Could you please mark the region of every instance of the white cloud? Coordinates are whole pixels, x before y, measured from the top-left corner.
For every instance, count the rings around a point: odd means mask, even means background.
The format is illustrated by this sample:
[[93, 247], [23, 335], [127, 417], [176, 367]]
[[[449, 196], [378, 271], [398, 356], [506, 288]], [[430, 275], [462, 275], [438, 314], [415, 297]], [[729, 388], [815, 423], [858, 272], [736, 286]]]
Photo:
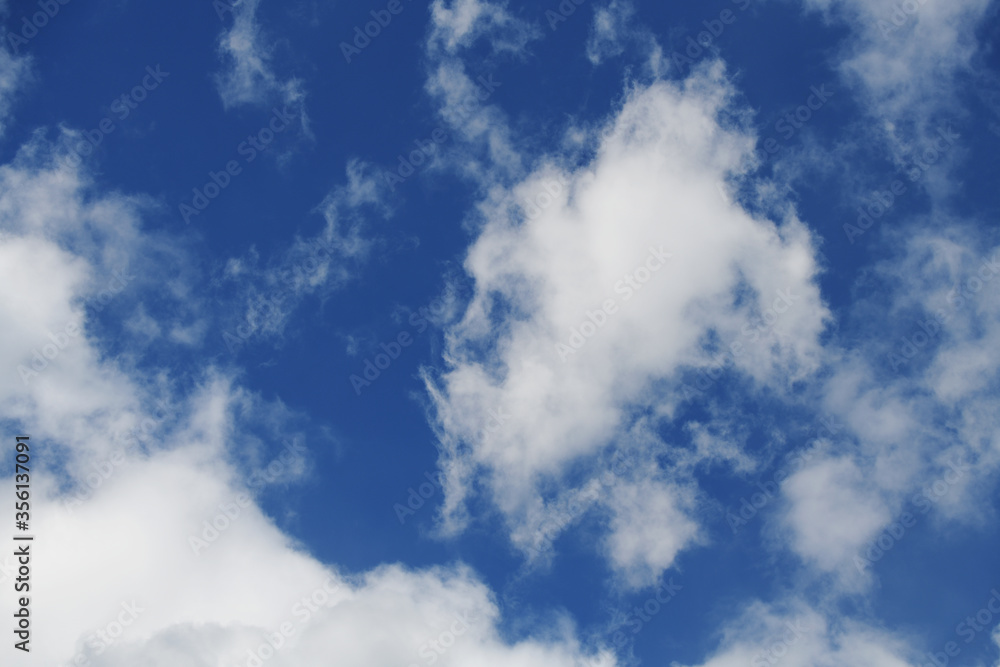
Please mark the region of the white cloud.
[[796, 472], [783, 483], [782, 491], [791, 506], [785, 520], [793, 532], [792, 549], [824, 570], [830, 571], [847, 566], [853, 567], [853, 557], [860, 553], [862, 545], [873, 538], [879, 529], [893, 517], [885, 502], [871, 491], [859, 466], [848, 458], [825, 458]]
[[[789, 210], [779, 225], [753, 216], [719, 195], [727, 176], [745, 171], [754, 139], [728, 124], [730, 88], [717, 62], [684, 82], [633, 86], [616, 116], [588, 137], [597, 156], [579, 168], [565, 167], [555, 155], [509, 187], [488, 181], [489, 197], [476, 208], [480, 232], [464, 263], [476, 289], [463, 319], [447, 331], [446, 371], [429, 381], [442, 435], [442, 464], [448, 479], [443, 528], [460, 529], [467, 488], [479, 472], [516, 537], [533, 533], [539, 490], [568, 483], [563, 477], [568, 468], [589, 465], [608, 446], [622, 445], [638, 414], [676, 405], [684, 369], [710, 365], [737, 343], [734, 369], [778, 391], [815, 370], [821, 351], [817, 339], [828, 315], [813, 281], [816, 271], [810, 234]], [[643, 481], [647, 504], [635, 504], [624, 490], [603, 503], [618, 520], [611, 553], [631, 581], [649, 581], [696, 532], [668, 482]], [[502, 407], [512, 416], [502, 428], [484, 438], [488, 411]], [[633, 530], [644, 513], [651, 532], [641, 536]], [[642, 448], [667, 446], [654, 436]], [[666, 519], [658, 510], [675, 508]]]
[[238, 324], [227, 323], [227, 344], [232, 350], [243, 344], [235, 339], [246, 340], [256, 336], [265, 339], [282, 337], [290, 317], [305, 297], [315, 294], [325, 297], [333, 291], [341, 289], [355, 279], [374, 248], [379, 245], [379, 238], [365, 235], [371, 230], [366, 216], [389, 217], [393, 210], [386, 205], [386, 187], [383, 181], [373, 175], [367, 165], [358, 161], [349, 161], [346, 171], [347, 182], [333, 189], [314, 211], [323, 215], [325, 226], [311, 238], [296, 237], [288, 249], [270, 258], [266, 266], [258, 268], [259, 253], [252, 247], [243, 258], [230, 258], [223, 271], [223, 280], [236, 283], [238, 310], [232, 317]]
[[[487, 587], [462, 565], [413, 572], [392, 564], [349, 577], [311, 557], [250, 499], [240, 495], [248, 490], [247, 466], [254, 466], [267, 446], [254, 431], [287, 433], [288, 411], [279, 403], [265, 403], [222, 374], [195, 366], [194, 376], [159, 368], [141, 370], [124, 355], [102, 353], [112, 340], [132, 330], [144, 337], [172, 321], [158, 309], [144, 307], [162, 296], [168, 275], [185, 282], [187, 274], [159, 261], [164, 253], [189, 265], [180, 244], [173, 246], [142, 231], [140, 199], [97, 192], [85, 172], [39, 136], [0, 171], [0, 267], [10, 278], [0, 283], [1, 350], [0, 407], [9, 425], [32, 436], [32, 531], [39, 537], [32, 554], [31, 609], [35, 632], [29, 664], [63, 665], [79, 656], [98, 666], [242, 664], [287, 622], [290, 636], [268, 665], [320, 666], [335, 656], [344, 665], [423, 663], [422, 651], [440, 652], [438, 665], [578, 666], [594, 653], [580, 644], [568, 619], [517, 640], [502, 640], [497, 626], [500, 612]], [[121, 306], [128, 323], [97, 322], [86, 305], [106, 286], [104, 272], [126, 258], [143, 273], [128, 285], [141, 303]], [[31, 347], [53, 345], [47, 367], [25, 385], [16, 372], [17, 364], [30, 363]], [[352, 179], [330, 206], [369, 204], [376, 195], [362, 180]], [[279, 479], [287, 484], [308, 470], [297, 458]], [[360, 243], [348, 233], [332, 237], [356, 254]], [[0, 613], [11, 619], [15, 600], [6, 594], [0, 601]], [[13, 496], [13, 476], [0, 479], [0, 494]], [[0, 578], [9, 580], [11, 563], [0, 559]], [[78, 334], [62, 334], [66, 322], [79, 322]], [[169, 399], [156, 414], [150, 405], [161, 395]], [[615, 662], [607, 653], [600, 664], [611, 667]], [[137, 437], [116, 437], [137, 428]], [[10, 462], [12, 447], [2, 454]]]
[[635, 13], [634, 6], [627, 0], [614, 0], [606, 7], [596, 8], [590, 35], [587, 42], [586, 50], [588, 58], [592, 64], [597, 65], [608, 59], [622, 54], [626, 48], [623, 42], [626, 38], [626, 33], [629, 29], [628, 25]]
[[919, 517], [930, 512], [930, 520], [986, 527], [996, 520], [990, 496], [1000, 469], [996, 388], [1000, 379], [1000, 292], [1000, 265], [994, 261], [999, 251], [961, 222], [953, 220], [943, 232], [941, 224], [918, 221], [887, 236], [894, 253], [873, 268], [868, 286], [858, 293], [846, 317], [852, 351], [837, 352], [837, 340], [830, 345], [829, 372], [820, 392], [825, 410], [848, 428], [813, 463], [798, 470], [783, 486], [786, 505], [779, 521], [788, 531], [790, 549], [821, 571], [839, 573], [839, 583], [851, 589], [871, 582], [851, 567], [876, 535], [908, 512]]
[[586, 46], [587, 57], [594, 66], [598, 66], [611, 59], [620, 56], [631, 47], [636, 47], [645, 59], [645, 66], [652, 77], [657, 78], [665, 74], [670, 66], [668, 60], [664, 58], [663, 50], [652, 30], [634, 23], [635, 9], [631, 0], [612, 0], [605, 6], [595, 7], [594, 16]]
[[649, 479], [629, 484], [619, 484], [612, 489], [613, 496], [608, 502], [612, 514], [607, 541], [608, 556], [617, 571], [624, 573], [626, 586], [637, 588], [656, 582], [661, 573], [670, 567], [679, 551], [697, 537], [698, 524], [689, 517], [694, 504], [685, 491], [658, 480]]
[[[446, 162], [464, 175], [480, 181], [522, 173], [521, 155], [515, 145], [505, 116], [498, 106], [486, 103], [504, 84], [489, 73], [474, 80], [461, 56], [479, 41], [486, 41], [494, 54], [521, 56], [526, 54], [527, 44], [541, 35], [537, 27], [514, 17], [507, 11], [505, 3], [497, 3], [486, 0], [456, 0], [448, 4], [444, 0], [436, 0], [431, 9], [431, 25], [426, 45], [429, 62], [425, 89], [438, 104], [439, 115], [458, 135], [463, 142], [459, 148], [452, 148]], [[479, 153], [485, 153], [487, 160], [480, 159]]]
[[[114, 667], [133, 664], [141, 658], [146, 664], [248, 664], [250, 654], [288, 626], [287, 638], [268, 664], [319, 666], [337, 654], [339, 664], [354, 665], [423, 663], [427, 651], [437, 652], [441, 665], [579, 665], [585, 654], [568, 624], [553, 628], [548, 638], [503, 642], [495, 629], [501, 615], [489, 591], [472, 572], [460, 565], [414, 572], [392, 564], [350, 578], [324, 566], [303, 551], [254, 505], [239, 500], [245, 486], [223, 454], [239, 430], [234, 410], [235, 386], [216, 380], [192, 397], [188, 425], [149, 457], [131, 457], [78, 508], [65, 505], [49, 474], [34, 474], [34, 533], [45, 538], [45, 547], [33, 553], [32, 568], [38, 575], [32, 588], [33, 622], [40, 628], [56, 628], [33, 646], [32, 657], [39, 664], [63, 664], [82, 652], [95, 666]], [[0, 614], [13, 615], [13, 600], [7, 595], [0, 604]], [[0, 491], [13, 494], [12, 480], [3, 480]], [[129, 621], [123, 634], [115, 624], [118, 618]], [[99, 630], [116, 640], [107, 647]], [[122, 618], [123, 604], [134, 611]]]
[[969, 72], [979, 46], [974, 31], [986, 14], [991, 0], [956, 0], [952, 2], [936, 2], [925, 0], [801, 0], [807, 8], [822, 11], [829, 20], [846, 23], [851, 28], [851, 37], [844, 43], [837, 65], [845, 81], [856, 90], [868, 114], [877, 121], [871, 131], [877, 139], [887, 141], [897, 160], [901, 160], [915, 148], [918, 155], [934, 137], [942, 115], [963, 114], [958, 94], [958, 75]]
[[277, 103], [289, 106], [300, 114], [302, 127], [308, 134], [308, 120], [304, 106], [305, 94], [301, 80], [294, 78], [283, 79], [274, 72], [273, 57], [274, 45], [269, 43], [257, 16], [260, 0], [242, 0], [234, 5], [232, 25], [220, 35], [218, 48], [223, 63], [223, 68], [214, 78], [225, 108], [246, 104], [266, 106]]
[[793, 599], [777, 606], [757, 602], [748, 606], [741, 615], [724, 627], [720, 648], [699, 667], [724, 667], [781, 665], [785, 667], [838, 667], [843, 664], [861, 667], [911, 667], [912, 663], [907, 658], [913, 651], [899, 638], [883, 630], [852, 621], [832, 620], [829, 615]]
[[[18, 90], [30, 73], [30, 58], [11, 54], [7, 49], [5, 44], [0, 49], [0, 138], [4, 135], [14, 99]], [[6, 7], [0, 4], [0, 12], [6, 12]]]
[[452, 55], [483, 37], [488, 36], [493, 54], [507, 52], [517, 54], [523, 53], [528, 43], [541, 36], [539, 28], [535, 25], [514, 17], [507, 10], [507, 3], [488, 0], [435, 0], [431, 6], [431, 28], [428, 44], [432, 51], [440, 50]]

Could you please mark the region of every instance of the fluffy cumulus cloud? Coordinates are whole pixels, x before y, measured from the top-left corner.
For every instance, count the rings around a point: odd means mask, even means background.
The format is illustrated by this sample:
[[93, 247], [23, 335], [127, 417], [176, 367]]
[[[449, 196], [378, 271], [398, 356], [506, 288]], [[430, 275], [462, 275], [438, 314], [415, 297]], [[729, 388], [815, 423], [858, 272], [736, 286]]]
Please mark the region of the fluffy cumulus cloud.
[[[45, 639], [32, 644], [33, 665], [154, 665], [322, 665], [417, 664], [432, 654], [441, 665], [615, 665], [613, 657], [575, 639], [573, 624], [564, 618], [535, 636], [505, 639], [499, 633], [500, 610], [491, 592], [470, 569], [460, 565], [417, 571], [392, 564], [349, 576], [311, 556], [260, 509], [248, 465], [270, 455], [254, 424], [271, 434], [286, 431], [288, 410], [252, 395], [220, 371], [206, 370], [192, 377], [140, 361], [125, 328], [115, 323], [139, 311], [142, 298], [188, 300], [191, 292], [171, 282], [188, 280], [185, 249], [143, 228], [147, 199], [98, 189], [86, 166], [70, 159], [64, 143], [51, 144], [39, 134], [0, 169], [0, 268], [9, 278], [0, 285], [0, 314], [3, 318], [0, 400], [5, 421], [13, 431], [32, 424], [30, 445], [60, 452], [32, 469], [33, 528], [44, 538], [32, 553], [34, 571], [46, 573], [31, 583], [31, 618]], [[364, 253], [361, 237], [335, 233], [337, 208], [370, 202], [374, 193], [355, 177], [327, 203], [327, 240], [347, 254]], [[287, 483], [308, 472], [308, 456], [298, 452], [283, 458], [281, 480]], [[0, 561], [0, 577], [7, 586], [17, 574], [17, 561], [7, 553]], [[16, 599], [3, 595], [0, 614], [12, 619]], [[173, 325], [158, 312], [144, 315], [164, 331]], [[14, 496], [13, 475], [0, 482], [1, 494]], [[13, 448], [4, 448], [5, 461], [12, 466]]]
[[[906, 517], [933, 510], [954, 519], [982, 498], [982, 481], [994, 475], [995, 441], [995, 291], [985, 289], [996, 261], [975, 235], [935, 232], [920, 219], [892, 238], [893, 255], [870, 272], [885, 289], [857, 301], [844, 323], [863, 331], [848, 342], [836, 335], [820, 343], [830, 317], [816, 286], [815, 240], [791, 207], [767, 197], [766, 215], [720, 195], [732, 178], [754, 179], [751, 153], [757, 137], [746, 131], [721, 64], [709, 62], [683, 81], [631, 83], [620, 107], [600, 128], [568, 128], [572, 146], [559, 154], [534, 153], [521, 143], [495, 104], [479, 103], [477, 113], [492, 120], [489, 133], [466, 133], [467, 152], [457, 152], [456, 169], [477, 175], [485, 194], [472, 219], [477, 235], [464, 264], [474, 292], [464, 316], [446, 331], [445, 368], [428, 376], [446, 481], [441, 526], [445, 533], [462, 530], [470, 518], [468, 506], [485, 497], [499, 509], [514, 544], [531, 559], [550, 550], [554, 536], [593, 512], [605, 530], [601, 549], [617, 574], [632, 588], [653, 582], [685, 548], [705, 542], [698, 517], [705, 500], [690, 472], [700, 464], [724, 460], [741, 470], [758, 465], [727, 438], [660, 436], [689, 399], [701, 397], [688, 372], [705, 368], [780, 396], [807, 377], [820, 387], [814, 409], [842, 425], [782, 482], [774, 521], [766, 523], [773, 547], [797, 554], [813, 574], [833, 574], [840, 591], [857, 591], [871, 585], [871, 544]], [[972, 32], [983, 18], [985, 3], [934, 4], [807, 3], [852, 28], [838, 55], [839, 68], [869, 113], [887, 119], [882, 138], [898, 149], [931, 139], [959, 76], [977, 53]], [[628, 27], [629, 6], [616, 2], [597, 11], [587, 52], [595, 63], [621, 52], [620, 44], [644, 34]], [[445, 119], [456, 105], [446, 92], [469, 85], [460, 56], [434, 58], [427, 90], [437, 93]], [[631, 452], [639, 463], [607, 478], [610, 452]], [[894, 314], [892, 328], [870, 316], [876, 311]]]
[[[499, 609], [489, 590], [466, 568], [459, 566], [418, 571], [390, 565], [350, 577], [322, 564], [298, 548], [251, 499], [247, 485], [223, 454], [240, 431], [233, 409], [235, 387], [219, 379], [202, 386], [174, 439], [163, 442], [153, 452], [114, 462], [114, 472], [82, 501], [68, 501], [55, 479], [46, 474], [35, 477], [36, 531], [54, 537], [34, 558], [33, 567], [46, 573], [31, 590], [36, 627], [60, 628], [32, 652], [40, 664], [130, 665], [139, 660], [152, 665], [256, 665], [262, 660], [278, 665], [321, 665], [335, 655], [340, 664], [354, 665], [422, 663], [432, 653], [440, 664], [578, 665], [589, 659], [610, 667], [612, 659], [581, 647], [567, 621], [545, 640], [526, 638], [509, 644], [498, 636]], [[15, 602], [5, 595], [0, 611], [10, 617]], [[13, 576], [14, 562], [6, 562], [5, 579]], [[5, 481], [0, 490], [13, 494], [12, 484]]]
[[916, 664], [908, 659], [912, 651], [902, 639], [873, 626], [855, 622], [834, 622], [828, 614], [809, 607], [796, 599], [778, 607], [758, 602], [748, 605], [741, 615], [723, 628], [719, 649], [703, 663], [700, 667], [734, 667], [738, 665], [750, 665], [756, 667], [779, 664], [795, 667], [854, 665], [861, 667], [910, 667]]
[[[865, 271], [868, 288], [832, 313], [820, 289], [819, 237], [781, 186], [761, 177], [752, 117], [723, 62], [707, 58], [684, 78], [663, 79], [657, 42], [625, 0], [600, 4], [578, 55], [603, 66], [637, 46], [647, 68], [596, 121], [569, 117], [542, 143], [497, 102], [491, 68], [527, 59], [540, 26], [489, 0], [434, 0], [422, 46], [423, 89], [451, 134], [425, 174], [455, 173], [473, 192], [465, 220], [464, 276], [448, 275], [440, 354], [420, 370], [441, 473], [439, 537], [495, 527], [528, 566], [515, 576], [521, 584], [554, 562], [558, 537], [576, 529], [607, 567], [611, 594], [625, 596], [656, 585], [694, 549], [717, 545], [727, 480], [770, 469], [782, 454], [798, 454], [781, 478], [761, 487], [769, 498], [751, 538], [780, 573], [723, 613], [714, 605], [693, 666], [913, 667], [923, 663], [919, 642], [871, 616], [879, 558], [921, 518], [990, 525], [1000, 458], [1000, 249], [983, 222], [935, 197], [930, 215], [913, 214], [871, 242], [877, 257]], [[387, 665], [613, 667], [620, 659], [561, 608], [520, 623], [479, 573], [459, 561], [419, 568], [384, 562], [356, 572], [313, 556], [280, 519], [285, 501], [261, 496], [265, 486], [299, 484], [315, 473], [306, 418], [280, 401], [251, 391], [232, 356], [220, 368], [203, 362], [219, 349], [206, 333], [224, 317], [232, 352], [254, 337], [282, 340], [297, 304], [348, 286], [385, 244], [373, 222], [396, 214], [382, 179], [363, 161], [348, 161], [345, 181], [315, 206], [320, 230], [288, 238], [266, 257], [255, 247], [205, 269], [185, 239], [172, 239], [148, 226], [155, 199], [110, 189], [66, 147], [81, 136], [69, 127], [52, 136], [43, 127], [11, 152], [0, 170], [0, 409], [9, 431], [31, 428], [31, 443], [56, 453], [32, 470], [32, 523], [38, 536], [31, 599], [37, 664], [246, 666]], [[804, 6], [850, 28], [832, 61], [895, 159], [932, 138], [978, 52], [974, 36], [988, 9], [987, 0], [804, 0]], [[287, 104], [303, 114], [303, 84], [276, 72], [277, 45], [261, 29], [259, 0], [223, 3], [218, 89], [225, 106]], [[822, 415], [826, 433], [801, 448], [764, 414], [750, 428], [740, 418], [765, 402], [778, 414]], [[29, 65], [0, 50], [0, 131]], [[0, 585], [8, 586], [18, 570], [11, 554], [0, 555]], [[945, 194], [958, 150], [935, 182]], [[16, 600], [3, 595], [0, 616], [12, 618]], [[13, 496], [15, 479], [0, 478], [0, 497]]]
[[871, 496], [862, 471], [852, 460], [828, 458], [800, 470], [785, 482], [783, 490], [792, 508], [787, 518], [795, 537], [793, 547], [799, 553], [807, 556], [823, 569], [833, 569], [860, 553], [862, 544], [871, 538], [891, 517], [887, 507]]
[[[981, 222], [957, 213], [946, 196], [936, 196], [932, 215], [906, 217], [879, 239], [887, 257], [867, 270], [866, 286], [844, 314], [844, 325], [853, 332], [849, 340], [834, 339], [827, 349], [828, 374], [822, 385], [822, 409], [846, 427], [782, 485], [785, 499], [780, 518], [791, 549], [822, 572], [839, 572], [839, 581], [850, 589], [871, 581], [857, 577], [881, 551], [871, 545], [892, 543], [885, 531], [900, 532], [901, 520], [933, 511], [946, 518], [974, 524], [990, 519], [983, 517], [984, 497], [996, 479], [997, 322], [1000, 315], [995, 279], [999, 276], [995, 240], [978, 230]], [[941, 116], [959, 114], [958, 94], [963, 76], [974, 64], [978, 46], [973, 33], [983, 21], [988, 2], [931, 3], [859, 3], [833, 0], [806, 4], [850, 25], [851, 35], [837, 55], [837, 65], [868, 112], [886, 121], [877, 128], [903, 156], [937, 138]], [[931, 195], [945, 195], [954, 189], [949, 165], [924, 183]]]
[[[493, 189], [481, 206], [481, 230], [464, 263], [476, 290], [463, 319], [447, 332], [447, 371], [430, 381], [443, 437], [442, 461], [450, 482], [444, 517], [448, 527], [458, 526], [471, 475], [484, 474], [491, 496], [503, 512], [522, 546], [528, 545], [543, 487], [566, 483], [567, 471], [625, 442], [638, 417], [648, 411], [671, 411], [681, 398], [685, 370], [721, 363], [780, 393], [816, 368], [820, 349], [817, 341], [828, 315], [814, 282], [817, 271], [810, 233], [789, 208], [775, 221], [753, 215], [719, 194], [728, 177], [746, 171], [755, 140], [736, 125], [730, 106], [731, 90], [720, 64], [713, 64], [683, 82], [633, 86], [615, 116], [592, 134], [595, 158], [577, 167], [543, 155], [532, 172], [506, 189]], [[687, 502], [668, 479], [628, 477], [619, 492], [602, 501], [614, 516], [609, 549], [616, 564], [657, 574], [694, 535]], [[486, 429], [492, 410], [510, 415], [499, 428]]]

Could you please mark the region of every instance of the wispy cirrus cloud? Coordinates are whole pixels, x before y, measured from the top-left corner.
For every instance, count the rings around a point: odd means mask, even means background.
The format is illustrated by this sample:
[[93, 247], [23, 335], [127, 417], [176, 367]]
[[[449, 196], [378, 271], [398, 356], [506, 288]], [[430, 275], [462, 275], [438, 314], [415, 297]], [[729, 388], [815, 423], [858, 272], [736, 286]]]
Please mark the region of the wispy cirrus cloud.
[[304, 132], [309, 133], [309, 120], [304, 108], [306, 95], [302, 81], [298, 78], [289, 76], [283, 77], [276, 73], [274, 61], [275, 42], [271, 41], [258, 16], [261, 0], [243, 0], [233, 4], [230, 12], [233, 22], [219, 35], [218, 52], [222, 62], [222, 68], [214, 77], [219, 94], [226, 108], [244, 105], [268, 106], [274, 104], [284, 105], [294, 110], [299, 117]]
[[[268, 437], [288, 431], [294, 416], [280, 401], [267, 401], [240, 385], [236, 377], [214, 367], [155, 362], [136, 353], [148, 344], [148, 335], [135, 345], [127, 324], [116, 317], [99, 317], [85, 306], [106, 287], [104, 272], [126, 257], [142, 273], [127, 285], [132, 294], [113, 315], [142, 314], [145, 331], [170, 329], [174, 309], [156, 307], [165, 292], [188, 298], [191, 312], [204, 312], [206, 297], [189, 289], [199, 278], [176, 266], [193, 264], [183, 241], [169, 241], [145, 228], [148, 199], [100, 189], [85, 164], [70, 159], [64, 142], [49, 143], [40, 133], [0, 170], [0, 269], [16, 278], [0, 283], [0, 313], [4, 321], [0, 404], [7, 424], [47, 445], [31, 466], [33, 529], [55, 542], [34, 554], [32, 563], [47, 575], [32, 581], [33, 622], [57, 630], [32, 647], [31, 658], [47, 665], [84, 661], [102, 667], [131, 665], [220, 664], [321, 665], [334, 653], [344, 665], [409, 664], [434, 651], [438, 663], [570, 667], [591, 659], [605, 667], [616, 665], [613, 655], [583, 645], [564, 616], [536, 636], [506, 641], [497, 630], [502, 615], [494, 595], [473, 571], [460, 564], [417, 570], [390, 564], [349, 576], [309, 555], [250, 495], [246, 466], [275, 448]], [[349, 257], [367, 253], [365, 241], [351, 233], [350, 208], [377, 202], [378, 194], [358, 172], [350, 172], [347, 186], [334, 192], [324, 206], [327, 222], [325, 238]], [[31, 346], [51, 345], [61, 349], [26, 387], [14, 369], [31, 362]], [[215, 529], [212, 548], [201, 553], [191, 548], [191, 540]], [[142, 432], [141, 444], [123, 448], [115, 434]], [[57, 329], [70, 320], [80, 325], [71, 341]], [[298, 464], [282, 480], [291, 484], [309, 468]], [[13, 497], [13, 476], [0, 479], [0, 493]], [[0, 613], [13, 615], [15, 599], [3, 597]], [[86, 501], [72, 502], [86, 484]]]

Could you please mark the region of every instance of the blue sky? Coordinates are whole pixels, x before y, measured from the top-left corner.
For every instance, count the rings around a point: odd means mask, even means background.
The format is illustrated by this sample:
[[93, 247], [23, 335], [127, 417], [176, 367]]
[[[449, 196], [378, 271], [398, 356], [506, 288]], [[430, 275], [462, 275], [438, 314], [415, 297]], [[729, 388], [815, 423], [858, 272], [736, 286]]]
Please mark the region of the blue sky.
[[[1000, 572], [996, 566], [1000, 460], [1000, 280], [996, 151], [1000, 148], [1000, 18], [989, 0], [718, 0], [712, 2], [393, 0], [366, 3], [254, 0], [171, 3], [0, 0], [4, 39], [0, 52], [0, 412], [5, 429], [0, 497], [14, 496], [14, 435], [30, 435], [33, 451], [31, 653], [5, 645], [2, 664], [233, 667], [340, 665], [681, 666], [1000, 666]], [[0, 614], [14, 614], [14, 558], [0, 558]]]

